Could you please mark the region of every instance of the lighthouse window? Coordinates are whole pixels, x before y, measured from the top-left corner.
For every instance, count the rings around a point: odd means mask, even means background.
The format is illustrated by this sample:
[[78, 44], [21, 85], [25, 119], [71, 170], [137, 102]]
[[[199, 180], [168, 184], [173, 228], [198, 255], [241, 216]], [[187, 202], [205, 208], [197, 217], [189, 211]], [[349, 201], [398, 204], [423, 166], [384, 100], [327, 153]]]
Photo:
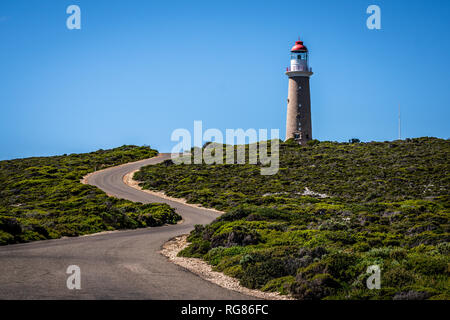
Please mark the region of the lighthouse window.
[[298, 54], [297, 59], [301, 60], [303, 58], [301, 57], [303, 56], [299, 55]]

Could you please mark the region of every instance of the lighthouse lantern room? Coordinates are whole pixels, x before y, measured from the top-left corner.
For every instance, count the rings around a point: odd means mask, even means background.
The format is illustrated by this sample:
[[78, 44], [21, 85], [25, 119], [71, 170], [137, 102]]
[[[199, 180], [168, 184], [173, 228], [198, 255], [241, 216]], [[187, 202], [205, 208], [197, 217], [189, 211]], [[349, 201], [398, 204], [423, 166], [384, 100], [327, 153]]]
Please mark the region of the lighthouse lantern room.
[[297, 40], [293, 48], [291, 50], [290, 71], [310, 71], [308, 68], [308, 51], [307, 47], [303, 45], [303, 41]]

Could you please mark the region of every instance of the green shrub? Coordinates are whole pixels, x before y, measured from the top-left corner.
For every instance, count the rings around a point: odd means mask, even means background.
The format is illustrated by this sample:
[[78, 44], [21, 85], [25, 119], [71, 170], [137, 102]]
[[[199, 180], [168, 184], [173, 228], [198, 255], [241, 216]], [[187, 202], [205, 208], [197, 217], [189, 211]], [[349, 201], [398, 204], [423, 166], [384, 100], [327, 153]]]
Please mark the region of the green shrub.
[[292, 285], [295, 281], [295, 277], [291, 276], [286, 276], [284, 277], [276, 278], [269, 281], [265, 284], [266, 285], [260, 289], [263, 291], [274, 292], [278, 292], [282, 294], [283, 295], [290, 293], [290, 289]]
[[241, 278], [240, 279], [240, 283], [244, 286], [252, 289], [259, 288], [263, 287], [270, 279], [286, 276], [284, 270], [281, 259], [271, 259], [259, 262], [251, 263], [246, 262], [246, 263], [241, 264], [243, 269]]
[[202, 240], [198, 240], [193, 242], [189, 246], [178, 253], [178, 256], [191, 257], [195, 257], [200, 258], [207, 253], [211, 248], [210, 244], [208, 241]]
[[447, 273], [448, 275], [448, 268], [450, 261], [449, 256], [441, 256], [429, 255], [414, 253], [409, 255], [408, 254], [406, 265], [409, 269], [421, 274], [430, 275], [444, 274]]
[[313, 300], [322, 299], [333, 294], [340, 286], [338, 282], [328, 273], [317, 273], [312, 276], [308, 278], [304, 278], [302, 273], [298, 274], [295, 282], [290, 285], [290, 291], [294, 297], [303, 300]]
[[395, 287], [402, 287], [407, 286], [411, 284], [415, 281], [414, 273], [405, 269], [399, 265], [398, 267], [390, 268], [382, 273], [382, 286]]
[[4, 245], [14, 243], [14, 236], [8, 233], [1, 230], [0, 231], [0, 245]]

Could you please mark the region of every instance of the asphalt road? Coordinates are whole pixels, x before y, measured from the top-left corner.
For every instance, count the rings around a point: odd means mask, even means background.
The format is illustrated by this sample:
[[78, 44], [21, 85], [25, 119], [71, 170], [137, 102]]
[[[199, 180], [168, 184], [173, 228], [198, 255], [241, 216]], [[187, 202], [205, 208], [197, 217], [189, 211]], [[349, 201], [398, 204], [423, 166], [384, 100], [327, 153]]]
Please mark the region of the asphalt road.
[[[170, 158], [170, 154], [161, 154], [157, 157], [99, 171], [90, 176], [87, 183], [100, 188], [110, 195], [142, 203], [157, 202], [165, 202], [172, 206], [183, 218], [183, 223], [176, 225], [112, 232], [80, 237], [49, 240], [0, 247], [0, 299], [176, 299], [251, 299], [251, 297], [225, 289], [202, 279], [196, 275], [170, 262], [159, 253], [161, 246], [172, 237], [190, 232], [195, 224], [207, 224], [217, 217], [216, 213], [160, 198], [130, 187], [123, 183], [122, 179], [125, 174], [135, 170], [144, 165], [154, 164]], [[69, 290], [66, 285], [67, 277], [66, 270], [69, 265], [78, 265], [81, 270], [81, 290]]]

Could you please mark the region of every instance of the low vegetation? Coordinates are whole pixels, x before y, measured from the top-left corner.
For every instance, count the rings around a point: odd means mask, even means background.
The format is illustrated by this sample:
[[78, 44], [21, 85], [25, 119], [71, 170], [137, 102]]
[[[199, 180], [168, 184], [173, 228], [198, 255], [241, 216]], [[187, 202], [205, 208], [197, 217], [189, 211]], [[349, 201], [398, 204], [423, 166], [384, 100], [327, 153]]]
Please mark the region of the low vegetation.
[[[204, 259], [217, 270], [239, 279], [242, 285], [251, 288], [290, 294], [299, 299], [450, 299], [450, 254], [449, 233], [450, 203], [449, 190], [450, 182], [449, 167], [450, 141], [433, 138], [420, 138], [394, 142], [344, 143], [310, 141], [309, 146], [299, 146], [291, 141], [280, 144], [280, 170], [274, 176], [261, 176], [259, 165], [175, 165], [170, 160], [155, 166], [144, 167], [134, 175], [144, 188], [162, 191], [171, 196], [184, 198], [191, 202], [227, 212], [206, 227], [198, 225], [188, 238], [191, 244], [179, 255]], [[369, 290], [366, 285], [368, 266], [377, 265], [381, 268], [381, 289]]]
[[167, 223], [175, 223], [181, 218], [172, 208], [164, 204], [141, 204], [109, 197], [104, 192], [93, 186], [81, 184], [80, 179], [87, 173], [104, 168], [151, 157], [156, 155], [157, 151], [147, 147], [124, 146], [109, 150], [99, 150], [95, 152], [83, 154], [77, 154], [49, 157], [38, 157], [12, 160], [0, 161], [0, 245], [32, 241], [37, 240], [58, 238], [64, 236], [75, 236], [109, 230], [163, 225]]

